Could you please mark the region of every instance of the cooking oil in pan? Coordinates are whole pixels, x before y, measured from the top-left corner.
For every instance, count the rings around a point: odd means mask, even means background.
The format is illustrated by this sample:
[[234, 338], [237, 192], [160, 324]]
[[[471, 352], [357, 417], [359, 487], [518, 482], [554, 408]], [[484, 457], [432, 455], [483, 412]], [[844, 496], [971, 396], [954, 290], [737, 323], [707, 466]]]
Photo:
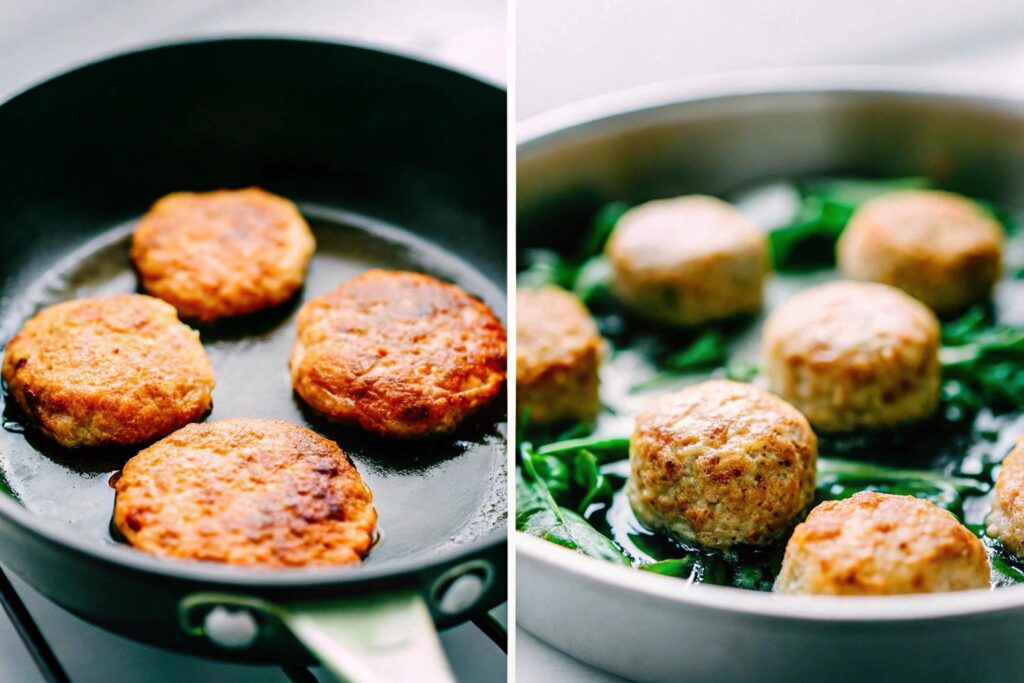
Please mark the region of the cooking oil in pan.
[[[216, 381], [210, 418], [245, 417], [282, 419], [306, 426], [334, 440], [350, 456], [374, 494], [381, 534], [367, 561], [373, 563], [431, 553], [481, 536], [502, 525], [507, 514], [505, 480], [506, 422], [504, 395], [460, 427], [456, 435], [415, 441], [390, 441], [320, 417], [293, 394], [287, 364], [295, 334], [295, 315], [302, 302], [332, 290], [342, 282], [372, 267], [425, 272], [456, 283], [488, 304], [502, 320], [506, 314], [503, 286], [491, 281], [470, 264], [409, 231], [320, 206], [301, 207], [318, 241], [304, 287], [292, 300], [272, 310], [199, 328], [202, 340], [215, 368]], [[0, 441], [0, 468], [4, 485], [30, 511], [105, 545], [119, 542], [110, 531], [114, 494], [112, 487], [124, 462], [139, 449], [62, 449], [24, 424], [14, 407], [6, 405]], [[101, 233], [55, 266], [17, 301], [0, 324], [0, 339], [9, 339], [30, 315], [42, 308], [67, 299], [140, 291], [127, 255], [133, 222]]]

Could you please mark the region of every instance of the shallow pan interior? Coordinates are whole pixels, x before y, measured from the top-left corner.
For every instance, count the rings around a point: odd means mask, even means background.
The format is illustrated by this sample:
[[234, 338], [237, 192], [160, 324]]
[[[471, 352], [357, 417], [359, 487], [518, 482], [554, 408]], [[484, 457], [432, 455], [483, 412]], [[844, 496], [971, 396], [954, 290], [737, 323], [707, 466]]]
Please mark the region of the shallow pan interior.
[[[536, 246], [566, 250], [579, 238], [600, 206], [611, 200], [639, 201], [691, 193], [730, 197], [763, 183], [805, 177], [848, 174], [874, 177], [928, 175], [945, 187], [1021, 209], [1024, 191], [1024, 108], [1020, 103], [947, 81], [930, 81], [919, 74], [834, 72], [766, 73], [705, 82], [666, 84], [598, 99], [535, 118], [523, 126], [518, 149], [517, 222], [519, 248]], [[1003, 283], [997, 302], [1000, 319], [1017, 325], [1024, 319], [1019, 283]], [[787, 614], [785, 598], [737, 591], [723, 608], [745, 600], [779, 616]], [[821, 617], [857, 618], [857, 607], [830, 602], [820, 606]], [[713, 604], [730, 590], [677, 590], [679, 603], [687, 603], [697, 593]], [[966, 612], [976, 601], [970, 595], [928, 596], [945, 604], [957, 601]], [[998, 591], [1008, 606], [1024, 603], [1024, 587]], [[529, 542], [524, 546], [531, 563], [549, 550]]]

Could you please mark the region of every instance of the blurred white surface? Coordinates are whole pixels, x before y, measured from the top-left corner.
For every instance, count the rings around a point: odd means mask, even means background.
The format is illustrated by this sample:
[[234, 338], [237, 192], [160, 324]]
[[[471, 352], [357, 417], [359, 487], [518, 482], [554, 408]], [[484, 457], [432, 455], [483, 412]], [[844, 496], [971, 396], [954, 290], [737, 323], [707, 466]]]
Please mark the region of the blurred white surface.
[[[518, 120], [587, 98], [655, 82], [755, 68], [846, 65], [912, 66], [942, 68], [1003, 85], [1007, 92], [1024, 98], [1024, 1], [1011, 0], [861, 0], [855, 2], [724, 0], [646, 0], [641, 3], [617, 0], [516, 0], [516, 113]], [[566, 656], [519, 628], [517, 635], [516, 667], [518, 680], [566, 683], [612, 683], [622, 680]]]
[[751, 68], [834, 65], [892, 65], [941, 67], [965, 71], [983, 78], [1001, 78], [1009, 89], [1024, 96], [1024, 3], [1016, 0], [861, 0], [857, 2], [822, 2], [818, 0], [789, 0], [784, 3], [768, 3], [751, 0], [647, 0], [642, 3], [614, 0], [516, 0], [516, 113], [520, 119], [589, 97], [647, 83]]
[[[440, 0], [436, 2], [409, 0], [29, 0], [0, 0], [0, 100], [72, 67], [131, 48], [192, 37], [234, 35], [288, 35], [341, 40], [394, 51], [449, 66], [502, 85], [506, 79], [506, 5], [504, 0]], [[165, 652], [111, 635], [64, 612], [12, 577], [24, 600], [75, 683], [108, 681], [185, 682], [203, 681], [261, 683], [278, 683], [288, 680], [279, 669], [222, 664]], [[474, 625], [466, 624], [442, 634], [442, 642], [460, 680], [484, 683], [505, 681], [505, 657]], [[0, 682], [37, 683], [41, 678], [6, 617], [0, 611]], [[328, 675], [318, 672], [320, 679], [327, 682]]]
[[435, 2], [408, 0], [175, 0], [168, 2], [157, 0], [1, 0], [0, 5], [0, 98], [75, 65], [143, 45], [190, 37], [230, 35], [288, 35], [336, 39], [389, 49], [455, 67], [495, 83], [506, 82], [506, 28], [507, 6], [504, 0], [442, 0]]

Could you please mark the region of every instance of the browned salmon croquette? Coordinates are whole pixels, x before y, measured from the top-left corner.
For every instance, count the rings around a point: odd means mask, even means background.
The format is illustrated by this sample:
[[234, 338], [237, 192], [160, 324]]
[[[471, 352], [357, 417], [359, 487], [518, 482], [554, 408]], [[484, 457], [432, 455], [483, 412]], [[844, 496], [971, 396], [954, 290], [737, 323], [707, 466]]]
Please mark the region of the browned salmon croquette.
[[913, 497], [862, 491], [845, 500], [827, 501], [814, 508], [803, 523], [797, 526], [787, 545], [781, 570], [775, 585], [776, 592], [789, 593], [841, 595], [881, 595], [941, 592], [988, 588], [990, 584], [990, 567], [984, 544], [949, 512], [927, 501]]
[[221, 318], [251, 313], [284, 303], [302, 286], [308, 262], [314, 251], [315, 241], [307, 224], [292, 202], [257, 188], [199, 193], [181, 192], [168, 195], [157, 201], [136, 227], [131, 245], [131, 256], [146, 291], [172, 304], [183, 317], [208, 322]]
[[208, 423], [189, 425], [144, 450], [127, 462], [116, 485], [114, 524], [131, 545], [143, 551], [166, 557], [276, 568], [359, 563], [372, 546], [377, 515], [372, 503], [372, 494], [344, 452], [333, 442], [299, 426], [280, 420], [224, 419]]
[[299, 396], [318, 411], [333, 419], [355, 422], [370, 431], [392, 437], [413, 437], [449, 432], [473, 411], [491, 401], [501, 390], [506, 374], [506, 331], [488, 307], [459, 288], [423, 274], [398, 271], [370, 270], [348, 281], [329, 293], [305, 303], [298, 316], [298, 334], [290, 362], [292, 383]]
[[196, 333], [179, 320], [173, 307], [157, 299], [141, 295], [120, 295], [76, 300], [49, 306], [33, 317], [7, 345], [3, 360], [2, 377], [17, 405], [41, 431], [65, 447], [139, 444], [168, 434], [186, 424], [199, 419], [210, 409], [214, 378], [213, 367]]

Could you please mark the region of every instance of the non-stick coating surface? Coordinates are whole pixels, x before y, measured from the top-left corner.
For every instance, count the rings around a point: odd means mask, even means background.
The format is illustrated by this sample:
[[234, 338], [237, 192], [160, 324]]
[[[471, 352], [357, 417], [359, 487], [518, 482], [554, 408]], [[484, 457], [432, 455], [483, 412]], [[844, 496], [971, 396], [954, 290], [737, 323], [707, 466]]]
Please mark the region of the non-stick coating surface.
[[[500, 290], [473, 267], [410, 233], [357, 216], [317, 207], [303, 207], [319, 244], [303, 291], [285, 305], [264, 313], [199, 329], [202, 340], [213, 362], [217, 381], [210, 420], [227, 417], [261, 417], [283, 419], [309, 427], [337, 441], [352, 458], [373, 492], [378, 513], [380, 537], [366, 563], [436, 552], [491, 531], [505, 519], [505, 451], [504, 397], [462, 426], [453, 436], [416, 441], [395, 441], [370, 436], [359, 429], [331, 423], [310, 410], [292, 391], [286, 364], [295, 338], [295, 318], [301, 301], [322, 294], [371, 267], [426, 272], [457, 283], [504, 315], [504, 298]], [[13, 494], [31, 511], [72, 528], [77, 536], [108, 544], [117, 544], [109, 529], [113, 500], [111, 478], [137, 449], [62, 449], [30, 429], [22, 436], [17, 411], [8, 405], [4, 430], [0, 434], [0, 475]], [[24, 291], [0, 327], [4, 340], [11, 337], [24, 317], [46, 305], [75, 298], [137, 291], [137, 279], [126, 256], [132, 223], [111, 229], [84, 245]]]

